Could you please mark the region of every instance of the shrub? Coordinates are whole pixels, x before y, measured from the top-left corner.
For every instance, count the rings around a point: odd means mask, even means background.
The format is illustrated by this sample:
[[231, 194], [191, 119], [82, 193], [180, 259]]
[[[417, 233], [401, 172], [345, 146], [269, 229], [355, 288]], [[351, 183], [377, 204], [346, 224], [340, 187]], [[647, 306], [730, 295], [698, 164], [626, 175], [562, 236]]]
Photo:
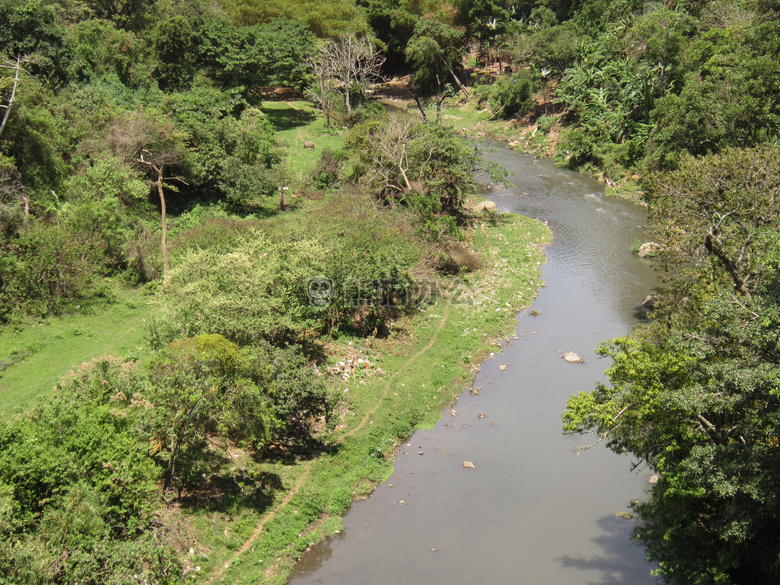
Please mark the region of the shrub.
[[529, 70], [521, 70], [508, 77], [500, 77], [489, 89], [488, 96], [489, 108], [499, 116], [506, 119], [524, 115], [534, 107], [532, 96], [534, 89], [533, 73]]
[[161, 298], [162, 310], [149, 327], [150, 342], [157, 350], [175, 339], [206, 333], [217, 333], [241, 345], [256, 343], [262, 339], [281, 344], [295, 340], [315, 324], [315, 316], [308, 302], [304, 285], [306, 279], [322, 270], [325, 249], [318, 243], [306, 240], [290, 243], [274, 243], [261, 233], [254, 231], [244, 235], [231, 252], [207, 249], [185, 252], [164, 285]]
[[23, 583], [56, 582], [93, 582], [98, 573], [102, 582], [121, 583], [138, 582], [128, 576], [161, 583], [177, 583], [181, 573], [173, 551], [153, 512], [160, 503], [156, 495], [156, 482], [160, 475], [158, 467], [148, 455], [148, 446], [138, 434], [138, 420], [145, 416], [145, 409], [136, 401], [145, 385], [136, 365], [111, 357], [102, 357], [82, 366], [62, 381], [46, 403], [27, 415], [19, 417], [3, 426], [0, 433], [0, 573], [4, 582]]
[[305, 358], [291, 349], [281, 350], [263, 342], [253, 347], [243, 349], [219, 335], [200, 335], [174, 342], [159, 353], [149, 364], [150, 398], [154, 405], [145, 425], [149, 433], [161, 447], [159, 458], [167, 468], [166, 479], [180, 486], [189, 479], [199, 480], [203, 473], [191, 473], [207, 461], [207, 440], [212, 450], [230, 442], [261, 454], [271, 444], [286, 443], [289, 447], [305, 444], [312, 439], [312, 422], [320, 417], [330, 420], [333, 403], [323, 381], [315, 375]]
[[326, 147], [322, 152], [318, 163], [311, 176], [311, 183], [313, 188], [319, 190], [325, 190], [334, 186], [337, 182], [341, 173], [341, 169], [346, 157], [343, 153], [334, 151]]

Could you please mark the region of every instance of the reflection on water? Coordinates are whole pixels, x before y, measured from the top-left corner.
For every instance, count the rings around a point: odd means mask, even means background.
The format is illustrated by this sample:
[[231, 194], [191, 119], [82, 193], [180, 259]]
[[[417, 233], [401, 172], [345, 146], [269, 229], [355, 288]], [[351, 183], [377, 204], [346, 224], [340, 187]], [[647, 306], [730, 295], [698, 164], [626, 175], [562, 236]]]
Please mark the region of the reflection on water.
[[[521, 337], [485, 363], [474, 384], [483, 388], [479, 395], [462, 394], [456, 407], [457, 416], [440, 420], [433, 429], [417, 432], [409, 441], [411, 455], [397, 455], [394, 475], [366, 501], [356, 503], [345, 518], [345, 530], [302, 556], [290, 584], [441, 584], [466, 583], [550, 585], [645, 585], [653, 582], [641, 548], [630, 540], [633, 523], [615, 515], [626, 510], [630, 500], [642, 496], [649, 472], [629, 472], [631, 462], [598, 446], [577, 456], [572, 452], [584, 439], [560, 434], [561, 414], [570, 393], [592, 389], [608, 364], [592, 352], [601, 340], [627, 333], [636, 323], [636, 308], [656, 284], [651, 267], [630, 253], [631, 246], [642, 237], [643, 208], [604, 196], [597, 182], [498, 146], [484, 155], [513, 171], [512, 187], [492, 186], [488, 195], [502, 209], [546, 220], [555, 233], [542, 274], [546, 284], [534, 305], [540, 316], [520, 315], [516, 333]], [[568, 350], [585, 356], [585, 365], [568, 364], [559, 357]], [[474, 461], [475, 469], [463, 469], [462, 461]], [[497, 366], [509, 363], [504, 372]]]

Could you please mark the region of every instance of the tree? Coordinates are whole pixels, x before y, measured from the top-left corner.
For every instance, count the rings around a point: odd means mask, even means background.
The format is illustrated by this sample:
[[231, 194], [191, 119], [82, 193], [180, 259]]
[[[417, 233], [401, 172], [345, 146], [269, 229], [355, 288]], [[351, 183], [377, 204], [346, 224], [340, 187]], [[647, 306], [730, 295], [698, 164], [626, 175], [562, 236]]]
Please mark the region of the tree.
[[[180, 169], [184, 160], [183, 153], [184, 149], [182, 133], [177, 131], [172, 123], [164, 117], [158, 117], [142, 112], [133, 112], [127, 124], [117, 121], [109, 134], [108, 143], [119, 159], [141, 170], [152, 178], [151, 183], [159, 196], [162, 232], [161, 242], [164, 276], [168, 274], [171, 268], [168, 255], [167, 238], [167, 208], [164, 190], [168, 181], [184, 182], [181, 176], [169, 174]], [[171, 185], [166, 186], [171, 189]]]
[[321, 110], [325, 116], [327, 129], [331, 131], [331, 120], [333, 116], [334, 102], [334, 95], [336, 92], [336, 81], [331, 62], [323, 49], [318, 58], [310, 58], [309, 63], [314, 79], [316, 85], [310, 86], [306, 93], [306, 97], [316, 104]]
[[467, 97], [468, 91], [460, 80], [456, 72], [460, 67], [462, 56], [460, 50], [464, 43], [465, 36], [462, 31], [437, 20], [420, 19], [415, 26], [414, 33], [406, 48], [406, 55], [415, 68], [413, 80], [427, 91], [440, 85], [441, 80], [451, 78]]
[[370, 159], [371, 164], [372, 180], [375, 184], [374, 188], [381, 198], [394, 199], [403, 199], [403, 193], [413, 189], [408, 176], [411, 171], [409, 156], [410, 143], [413, 138], [413, 132], [420, 123], [414, 116], [401, 113], [390, 113], [384, 123], [373, 124], [366, 136], [363, 151], [365, 157]]
[[200, 480], [201, 474], [196, 473], [197, 465], [207, 443], [226, 452], [230, 444], [238, 445], [261, 454], [270, 444], [287, 442], [289, 446], [304, 444], [312, 438], [312, 422], [320, 417], [331, 418], [333, 404], [323, 381], [314, 374], [303, 357], [290, 350], [277, 350], [264, 343], [250, 349], [243, 349], [218, 334], [206, 334], [180, 340], [163, 349], [149, 364], [150, 399], [154, 405], [146, 426], [166, 463], [166, 486], [175, 481], [179, 485]]
[[181, 255], [165, 284], [162, 309], [152, 325], [152, 345], [158, 350], [176, 339], [207, 333], [218, 333], [232, 342], [243, 345], [254, 344], [264, 340], [280, 345], [297, 341], [305, 331], [317, 325], [317, 314], [307, 300], [304, 282], [314, 274], [320, 274], [326, 253], [319, 243], [307, 240], [287, 243], [273, 242], [261, 233], [253, 231], [243, 235], [228, 251], [211, 248], [193, 250]]
[[195, 72], [195, 50], [193, 33], [191, 22], [183, 16], [179, 15], [168, 19], [158, 21], [151, 33], [151, 44], [157, 59], [154, 75], [163, 90], [179, 90], [190, 85]]
[[305, 24], [280, 16], [262, 24], [243, 27], [234, 26], [224, 19], [216, 18], [201, 19], [194, 28], [193, 44], [197, 53], [197, 62], [208, 71], [210, 77], [226, 87], [235, 88], [243, 87], [243, 91], [271, 85], [283, 85], [302, 91], [307, 82], [308, 70], [307, 61], [316, 53], [315, 36]]
[[474, 38], [478, 41], [480, 48], [488, 47], [496, 38], [505, 34], [507, 25], [511, 19], [510, 3], [505, 0], [457, 0], [455, 4], [458, 10], [457, 23], [466, 27], [466, 33], [470, 38]]
[[357, 3], [364, 8], [373, 33], [382, 44], [387, 56], [389, 67], [394, 70], [406, 66], [405, 50], [414, 33], [414, 27], [426, 9], [425, 2], [418, 0], [361, 0]]
[[21, 182], [19, 174], [12, 161], [0, 155], [0, 237], [14, 235], [19, 226], [27, 221], [29, 214], [30, 202], [27, 194], [27, 190]]
[[520, 62], [535, 66], [541, 72], [546, 72], [546, 76], [552, 76], [563, 77], [565, 71], [580, 59], [584, 51], [588, 37], [582, 34], [571, 21], [562, 24], [531, 31], [521, 36], [513, 46], [514, 57]]
[[0, 8], [0, 57], [15, 59], [19, 56], [25, 56], [31, 59], [28, 68], [30, 73], [41, 78], [46, 84], [53, 85], [67, 84], [72, 78], [71, 66], [76, 62], [71, 38], [68, 32], [61, 24], [54, 10], [51, 6], [32, 0], [1, 0]]
[[604, 441], [612, 451], [630, 454], [651, 466], [661, 476], [647, 501], [633, 504], [641, 520], [636, 534], [645, 544], [649, 559], [659, 564], [659, 572], [675, 585], [775, 583], [780, 579], [780, 506], [776, 487], [780, 478], [780, 326], [780, 242], [776, 201], [780, 190], [778, 149], [766, 147], [755, 149], [728, 149], [715, 156], [682, 158], [678, 170], [652, 176], [648, 182], [652, 213], [671, 273], [669, 289], [660, 295], [654, 320], [630, 335], [601, 345], [599, 353], [614, 360], [607, 373], [610, 384], [597, 384], [596, 391], [571, 396], [563, 416], [565, 432], [595, 434], [594, 444]]
[[654, 174], [647, 181], [652, 217], [659, 224], [665, 259], [673, 266], [698, 265], [704, 258], [713, 258], [722, 274], [726, 275], [735, 291], [748, 298], [768, 275], [762, 260], [767, 240], [765, 235], [780, 228], [780, 214], [777, 209], [780, 198], [780, 151], [774, 146], [752, 149], [727, 149], [716, 155], [696, 158], [689, 156], [682, 159], [678, 171]]
[[447, 232], [455, 226], [449, 223], [460, 214], [465, 197], [474, 187], [473, 173], [480, 164], [475, 147], [450, 128], [438, 124], [422, 123], [413, 114], [393, 112], [383, 118], [371, 120], [355, 127], [346, 143], [355, 149], [364, 173], [362, 178], [375, 198], [392, 206], [399, 202], [414, 208], [422, 213], [432, 226], [440, 220], [448, 224]]
[[[659, 564], [661, 573], [676, 585], [701, 585], [708, 583], [739, 585], [776, 582], [780, 577], [780, 539], [776, 529], [780, 516], [776, 487], [780, 476], [778, 440], [780, 433], [780, 354], [777, 343], [779, 312], [776, 274], [752, 299], [740, 298], [726, 289], [706, 298], [690, 299], [674, 317], [676, 325], [668, 327], [667, 320], [601, 347], [600, 353], [615, 360], [607, 372], [611, 385], [599, 384], [594, 392], [570, 397], [564, 417], [564, 430], [574, 433], [593, 433], [617, 453], [628, 453], [646, 462], [661, 476], [648, 501], [633, 506], [642, 520], [636, 535], [645, 543], [649, 558]], [[769, 263], [777, 267], [776, 242]]]
[[137, 30], [142, 28], [146, 21], [152, 14], [157, 0], [86, 0], [87, 5], [97, 19], [103, 19], [114, 22], [119, 28], [126, 29], [133, 29]]
[[324, 80], [317, 82], [320, 87], [326, 86], [329, 91], [334, 84], [328, 84], [327, 78], [335, 81], [335, 85], [340, 88], [344, 95], [344, 101], [347, 114], [351, 114], [352, 108], [351, 93], [356, 89], [363, 97], [370, 83], [380, 77], [381, 67], [385, 59], [381, 52], [376, 49], [372, 41], [365, 37], [358, 37], [351, 34], [342, 37], [337, 41], [330, 42], [322, 50], [315, 70]]
[[717, 152], [726, 147], [754, 147], [774, 140], [780, 119], [780, 63], [780, 48], [762, 40], [776, 36], [776, 23], [773, 19], [761, 24], [735, 23], [727, 28], [713, 28], [690, 43], [681, 60], [686, 66], [685, 74], [678, 76], [678, 88], [659, 99], [651, 116], [651, 122], [654, 126], [648, 145], [646, 166], [655, 169], [674, 168], [680, 157], [686, 153], [701, 155]]

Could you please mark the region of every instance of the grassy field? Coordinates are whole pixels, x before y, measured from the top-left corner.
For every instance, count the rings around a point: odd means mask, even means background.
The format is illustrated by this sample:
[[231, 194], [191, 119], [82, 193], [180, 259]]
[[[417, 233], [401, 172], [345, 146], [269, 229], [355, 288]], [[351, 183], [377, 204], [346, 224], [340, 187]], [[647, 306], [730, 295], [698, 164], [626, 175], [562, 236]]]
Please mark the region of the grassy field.
[[[343, 130], [335, 124], [329, 132], [326, 126], [325, 119], [310, 102], [302, 101], [270, 101], [263, 103], [261, 110], [278, 131], [277, 135], [280, 143], [286, 150], [288, 167], [299, 180], [304, 178], [314, 169], [322, 151], [326, 149], [337, 149], [341, 145]], [[305, 148], [305, 143], [314, 143], [314, 148]]]
[[12, 364], [0, 373], [0, 417], [33, 405], [37, 397], [44, 394], [56, 385], [58, 379], [74, 367], [99, 355], [112, 354], [139, 360], [147, 355], [143, 340], [145, 319], [151, 314], [150, 300], [137, 289], [129, 289], [117, 286], [114, 290], [114, 302], [86, 307], [74, 307], [70, 314], [33, 321], [21, 330], [5, 327], [0, 329], [0, 359], [7, 363], [7, 357], [16, 352], [30, 352], [20, 361]]

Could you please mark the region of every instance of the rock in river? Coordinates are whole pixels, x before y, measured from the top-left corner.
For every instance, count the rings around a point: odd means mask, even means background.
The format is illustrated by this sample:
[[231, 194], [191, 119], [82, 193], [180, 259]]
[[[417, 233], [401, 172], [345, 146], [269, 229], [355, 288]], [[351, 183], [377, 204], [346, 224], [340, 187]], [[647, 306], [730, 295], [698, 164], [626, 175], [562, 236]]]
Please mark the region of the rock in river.
[[576, 353], [572, 352], [566, 352], [560, 357], [566, 361], [570, 363], [584, 363], [584, 358], [580, 355]]

